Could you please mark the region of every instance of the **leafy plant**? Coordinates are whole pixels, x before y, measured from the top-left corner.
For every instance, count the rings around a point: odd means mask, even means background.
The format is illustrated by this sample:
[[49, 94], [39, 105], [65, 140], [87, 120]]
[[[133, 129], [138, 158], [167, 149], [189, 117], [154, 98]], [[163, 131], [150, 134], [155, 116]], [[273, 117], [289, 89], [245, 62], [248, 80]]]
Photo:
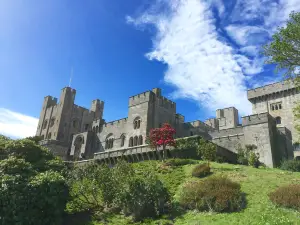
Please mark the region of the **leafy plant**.
[[294, 159], [292, 160], [286, 160], [281, 163], [280, 169], [285, 170], [291, 171], [294, 172], [300, 172], [300, 161]]
[[278, 189], [271, 193], [269, 195], [270, 200], [275, 204], [279, 206], [296, 209], [296, 210], [300, 210], [300, 185], [298, 184], [290, 184], [290, 185], [279, 187]]
[[194, 164], [195, 162], [195, 161], [191, 159], [186, 159], [175, 158], [171, 159], [167, 159], [164, 164], [164, 165], [169, 166], [178, 167], [176, 166], [181, 166], [189, 164]]
[[236, 149], [237, 149], [237, 160], [239, 164], [246, 165], [250, 165], [256, 168], [258, 168], [260, 164], [259, 159], [259, 153], [255, 153], [255, 151], [257, 148], [257, 146], [255, 145], [245, 145], [245, 148], [241, 148], [243, 147], [239, 144]]
[[196, 209], [200, 211], [228, 212], [238, 211], [242, 208], [244, 201], [243, 196], [241, 190], [240, 184], [234, 182], [224, 177], [212, 177], [205, 180], [197, 181], [192, 181], [188, 182], [183, 186], [179, 201], [182, 206], [187, 209]]
[[192, 172], [192, 176], [197, 177], [204, 177], [210, 174], [210, 166], [207, 164], [200, 164], [196, 166], [195, 166]]
[[55, 225], [60, 223], [66, 204], [68, 197], [68, 188], [64, 177], [62, 176], [61, 171], [64, 171], [64, 164], [53, 156], [48, 150], [38, 145], [33, 141], [27, 139], [19, 140], [12, 140], [0, 135], [0, 149], [1, 153], [0, 168], [0, 216], [2, 224], [36, 225], [35, 224]]
[[210, 160], [211, 161], [215, 161], [217, 156], [217, 146], [213, 143], [209, 141], [205, 140], [202, 138], [199, 139], [198, 150], [198, 154], [201, 155], [202, 159], [207, 161], [209, 165]]
[[176, 143], [174, 139], [174, 136], [176, 132], [168, 123], [164, 123], [162, 127], [161, 128], [157, 128], [150, 130], [150, 132], [149, 136], [146, 141], [149, 145], [157, 151], [159, 147], [162, 147], [163, 149], [163, 160], [167, 159], [166, 158], [166, 147], [169, 146], [176, 146]]

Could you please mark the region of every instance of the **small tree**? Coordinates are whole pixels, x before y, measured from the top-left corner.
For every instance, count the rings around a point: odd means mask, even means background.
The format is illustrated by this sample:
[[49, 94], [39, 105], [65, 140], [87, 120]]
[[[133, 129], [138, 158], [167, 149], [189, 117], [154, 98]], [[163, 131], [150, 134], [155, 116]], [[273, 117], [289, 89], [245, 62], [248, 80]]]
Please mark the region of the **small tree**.
[[209, 141], [205, 140], [202, 137], [199, 141], [198, 148], [198, 155], [201, 155], [202, 159], [207, 161], [208, 166], [209, 164], [210, 161], [214, 161], [216, 159], [217, 147], [215, 144]]
[[147, 139], [147, 143], [153, 148], [157, 151], [159, 147], [163, 147], [163, 160], [165, 160], [166, 156], [166, 147], [169, 146], [176, 146], [176, 143], [174, 139], [174, 135], [176, 132], [168, 123], [164, 123], [162, 127], [161, 128], [157, 128], [150, 130], [150, 133], [148, 138]]

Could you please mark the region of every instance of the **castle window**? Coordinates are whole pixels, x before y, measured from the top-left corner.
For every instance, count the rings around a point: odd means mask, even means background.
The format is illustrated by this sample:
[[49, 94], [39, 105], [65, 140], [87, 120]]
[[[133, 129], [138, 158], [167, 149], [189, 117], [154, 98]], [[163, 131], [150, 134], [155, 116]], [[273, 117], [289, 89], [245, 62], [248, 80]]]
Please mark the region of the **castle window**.
[[50, 132], [47, 137], [49, 139], [51, 139], [51, 132]]
[[133, 145], [133, 138], [132, 136], [129, 140], [129, 147], [132, 147]]
[[137, 146], [138, 144], [138, 137], [136, 136], [134, 137], [133, 146]]
[[121, 147], [123, 147], [125, 143], [125, 135], [123, 133], [121, 136]]
[[134, 120], [134, 129], [139, 129], [140, 127], [141, 120], [140, 117], [136, 117]]
[[271, 106], [272, 111], [274, 111], [274, 105]]
[[89, 127], [89, 124], [85, 124], [85, 131], [88, 131]]
[[279, 105], [279, 109], [281, 109], [282, 108], [280, 103]]
[[48, 122], [46, 119], [43, 124], [43, 129], [46, 129]]
[[109, 149], [113, 148], [114, 137], [113, 139], [112, 134], [109, 134], [106, 139], [105, 144], [105, 149]]
[[78, 122], [77, 124], [77, 120], [73, 120], [73, 128], [77, 128]]
[[143, 145], [143, 138], [141, 134], [139, 137], [139, 139], [138, 144], [141, 145]]
[[278, 105], [275, 105], [275, 110], [278, 110]]
[[277, 117], [275, 118], [276, 120], [276, 124], [281, 124], [281, 117]]

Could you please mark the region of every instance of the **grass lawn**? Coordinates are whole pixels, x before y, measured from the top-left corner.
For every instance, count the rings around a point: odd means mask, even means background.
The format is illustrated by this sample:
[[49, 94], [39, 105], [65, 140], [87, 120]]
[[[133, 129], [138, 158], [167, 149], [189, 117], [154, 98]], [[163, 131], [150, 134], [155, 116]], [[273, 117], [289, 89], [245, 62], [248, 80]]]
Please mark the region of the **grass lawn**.
[[[300, 183], [300, 173], [293, 172], [289, 172], [277, 169], [262, 168], [256, 169], [251, 167], [238, 165], [211, 163], [212, 170], [213, 174], [210, 176], [219, 175], [224, 175], [232, 180], [240, 183], [243, 191], [246, 195], [247, 203], [246, 207], [243, 211], [234, 213], [211, 213], [207, 212], [203, 213], [192, 211], [185, 212], [173, 218], [168, 217], [136, 223], [130, 222], [130, 218], [125, 218], [121, 216], [113, 216], [108, 219], [109, 223], [105, 223], [118, 225], [125, 224], [146, 224], [169, 225], [173, 224], [180, 225], [222, 225], [226, 224], [235, 225], [274, 225], [280, 224], [284, 225], [293, 224], [300, 224], [300, 213], [294, 210], [276, 207], [270, 201], [268, 197], [268, 193], [285, 184]], [[189, 164], [158, 174], [165, 184], [171, 191], [176, 201], [180, 192], [181, 186], [185, 181], [192, 179], [200, 179], [191, 177], [191, 171], [195, 165]], [[142, 166], [147, 166], [160, 163], [151, 161], [153, 162], [146, 162], [138, 163], [138, 167]], [[104, 223], [92, 222], [93, 225], [99, 225]]]

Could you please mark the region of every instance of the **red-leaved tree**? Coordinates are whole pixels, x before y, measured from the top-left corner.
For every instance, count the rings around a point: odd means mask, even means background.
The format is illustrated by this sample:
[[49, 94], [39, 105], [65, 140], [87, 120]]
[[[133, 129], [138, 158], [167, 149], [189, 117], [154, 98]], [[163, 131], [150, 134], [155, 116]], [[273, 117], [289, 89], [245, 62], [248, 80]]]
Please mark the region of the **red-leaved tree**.
[[176, 132], [168, 123], [164, 123], [162, 127], [160, 128], [151, 129], [147, 140], [148, 144], [157, 151], [159, 147], [163, 147], [163, 161], [166, 157], [166, 147], [169, 146], [174, 146], [175, 148], [176, 143], [174, 139], [174, 135]]

